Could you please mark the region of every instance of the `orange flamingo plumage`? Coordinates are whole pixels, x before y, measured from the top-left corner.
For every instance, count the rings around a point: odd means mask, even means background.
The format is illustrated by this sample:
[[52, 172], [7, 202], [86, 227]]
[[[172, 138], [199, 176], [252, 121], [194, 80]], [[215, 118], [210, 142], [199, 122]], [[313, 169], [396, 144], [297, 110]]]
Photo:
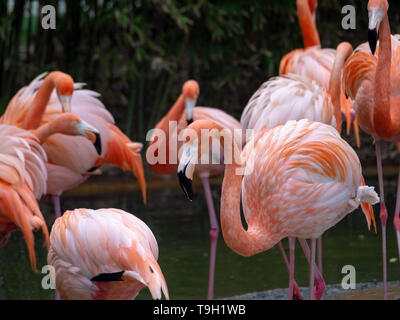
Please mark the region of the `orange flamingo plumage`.
[[[310, 299], [314, 298], [313, 291], [314, 279], [315, 239], [321, 236], [323, 232], [335, 225], [349, 213], [356, 209], [361, 203], [369, 225], [374, 218], [371, 203], [377, 203], [379, 199], [373, 188], [364, 186], [360, 163], [356, 153], [340, 136], [334, 127], [322, 123], [305, 120], [289, 121], [285, 125], [263, 130], [257, 133], [252, 144], [248, 143], [238, 158], [234, 156], [239, 148], [226, 129], [211, 121], [203, 120], [194, 122], [185, 130], [191, 130], [194, 134], [187, 133], [186, 136], [196, 137], [185, 144], [178, 169], [178, 176], [187, 196], [191, 197], [191, 184], [195, 164], [199, 161], [202, 152], [206, 152], [207, 148], [203, 148], [204, 140], [200, 139], [201, 130], [208, 130], [208, 137], [229, 149], [235, 160], [232, 164], [226, 164], [222, 189], [220, 218], [224, 240], [231, 249], [243, 256], [250, 256], [270, 249], [282, 239], [288, 237], [296, 237], [302, 239], [311, 238], [310, 271]], [[243, 211], [248, 227], [247, 231], [243, 228], [240, 212], [241, 197], [243, 202]], [[289, 278], [293, 280], [293, 267]]]
[[112, 299], [134, 299], [140, 291], [147, 286], [151, 293], [153, 299], [161, 299], [162, 293], [169, 299], [167, 284], [157, 262], [158, 256], [158, 247], [157, 242], [152, 232], [145, 223], [130, 213], [117, 209], [77, 209], [63, 213], [63, 217], [57, 218], [50, 233], [50, 250], [48, 254], [48, 263], [54, 267], [56, 272], [56, 286], [63, 299], [107, 300]]
[[[382, 225], [382, 246], [384, 298], [387, 299], [387, 268], [386, 245], [386, 226], [388, 215], [385, 203], [380, 144], [382, 140], [400, 143], [400, 113], [399, 109], [400, 101], [400, 74], [399, 70], [400, 60], [400, 48], [399, 35], [391, 36], [388, 14], [389, 5], [387, 0], [370, 0], [368, 4], [369, 22], [369, 44], [372, 54], [368, 52], [366, 44], [360, 45], [346, 63], [344, 71], [344, 79], [346, 92], [355, 102], [355, 110], [362, 130], [374, 137], [375, 141], [377, 164], [381, 202], [380, 207], [380, 218]], [[400, 219], [399, 215], [400, 205], [400, 182], [398, 188], [394, 221], [400, 257]], [[378, 33], [379, 29], [379, 48], [377, 48]]]

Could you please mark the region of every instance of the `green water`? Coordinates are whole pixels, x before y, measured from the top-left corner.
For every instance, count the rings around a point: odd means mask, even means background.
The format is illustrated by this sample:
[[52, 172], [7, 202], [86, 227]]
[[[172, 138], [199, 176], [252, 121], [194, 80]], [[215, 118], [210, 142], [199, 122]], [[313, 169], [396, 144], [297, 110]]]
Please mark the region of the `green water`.
[[[148, 211], [153, 212], [161, 209], [163, 201], [187, 212], [188, 216], [174, 217], [169, 214], [153, 216], [144, 213], [144, 206], [138, 205], [132, 212], [145, 221], [153, 231], [158, 241], [160, 254], [159, 263], [167, 281], [171, 299], [205, 299], [207, 293], [209, 260], [209, 225], [206, 206], [203, 200], [201, 190], [197, 190], [199, 194], [192, 205], [182, 199], [180, 194], [154, 195], [149, 197]], [[344, 265], [353, 265], [356, 269], [356, 282], [381, 281], [382, 274], [380, 225], [378, 222], [378, 234], [368, 231], [364, 217], [359, 210], [348, 216], [333, 228], [327, 231], [324, 236], [324, 258], [323, 262], [324, 276], [327, 284], [340, 283], [343, 276], [340, 271]], [[252, 257], [246, 258], [237, 255], [227, 247], [220, 235], [218, 243], [215, 278], [215, 296], [219, 298], [263, 290], [287, 287], [288, 277], [279, 250], [275, 248]], [[53, 299], [55, 291], [42, 289], [41, 282], [43, 276], [40, 272], [42, 266], [46, 264], [46, 255], [41, 235], [36, 235], [36, 249], [39, 273], [35, 273], [31, 270], [25, 245], [20, 233], [15, 232], [5, 248], [0, 248], [0, 299]], [[79, 199], [68, 199], [63, 203], [73, 202], [80, 208], [86, 203], [88, 207], [105, 207], [104, 203], [110, 202], [109, 207], [118, 205], [125, 210], [130, 209], [129, 204], [138, 200], [138, 198], [122, 194], [121, 197], [97, 200]], [[299, 245], [297, 243], [296, 270], [295, 277], [300, 286], [308, 286], [308, 266]], [[388, 234], [387, 238], [389, 259], [397, 257], [396, 239], [392, 222], [393, 211], [389, 210]], [[388, 264], [388, 280], [400, 280], [400, 263], [396, 261]], [[138, 299], [150, 299], [149, 291], [145, 289], [139, 294]], [[389, 194], [387, 200], [390, 209], [394, 200]], [[379, 208], [375, 205], [375, 215], [379, 220]], [[44, 211], [50, 208], [49, 204], [41, 204]], [[287, 249], [287, 239], [283, 243]], [[215, 199], [216, 205], [219, 199]]]

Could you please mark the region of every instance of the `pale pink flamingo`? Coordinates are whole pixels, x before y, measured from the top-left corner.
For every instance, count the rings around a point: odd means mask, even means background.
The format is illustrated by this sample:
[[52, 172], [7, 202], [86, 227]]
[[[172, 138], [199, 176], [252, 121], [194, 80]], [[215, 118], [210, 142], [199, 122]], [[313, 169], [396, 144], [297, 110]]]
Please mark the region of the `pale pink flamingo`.
[[[328, 90], [336, 53], [334, 49], [321, 48], [321, 43], [315, 21], [315, 12], [318, 1], [296, 0], [298, 19], [302, 31], [304, 43], [304, 49], [296, 49], [285, 55], [280, 62], [280, 75], [292, 73], [298, 74], [316, 81], [320, 86]], [[345, 115], [347, 125], [346, 130], [348, 136], [350, 133], [351, 123], [353, 123], [354, 130], [357, 146], [360, 147], [359, 129], [357, 120], [354, 113], [351, 99], [346, 98], [342, 87], [340, 95], [341, 105], [341, 112]]]
[[[312, 122], [304, 119], [299, 121], [290, 121], [283, 125], [269, 130], [264, 128], [254, 136], [253, 144], [248, 143], [239, 157], [234, 157], [233, 164], [226, 164], [222, 189], [220, 220], [225, 243], [235, 252], [244, 256], [251, 256], [270, 249], [285, 237], [296, 237], [302, 239], [311, 238], [310, 269], [310, 299], [314, 299], [314, 267], [316, 239], [325, 231], [335, 225], [349, 213], [356, 209], [361, 203], [369, 225], [374, 216], [370, 203], [377, 203], [379, 199], [373, 188], [364, 186], [360, 163], [356, 153], [340, 136], [334, 127], [318, 122]], [[203, 152], [208, 152], [206, 141], [200, 138], [202, 129], [208, 131], [210, 140], [216, 140], [233, 154], [237, 154], [240, 149], [232, 137], [230, 131], [211, 121], [200, 120], [190, 124], [184, 135], [194, 137], [184, 145], [178, 169], [178, 176], [187, 196], [192, 197], [191, 183], [195, 165], [199, 160]], [[290, 297], [293, 293], [294, 275], [294, 251], [291, 249]], [[243, 202], [243, 211], [248, 227], [247, 231], [243, 228], [240, 212], [241, 198]]]
[[[367, 48], [366, 44], [361, 45], [347, 61], [344, 70], [344, 79], [346, 91], [355, 102], [355, 111], [362, 130], [374, 137], [376, 150], [377, 165], [381, 203], [380, 208], [380, 218], [382, 225], [382, 241], [383, 275], [384, 298], [387, 299], [387, 264], [386, 241], [386, 226], [388, 215], [385, 203], [384, 192], [381, 151], [380, 145], [382, 140], [400, 143], [400, 114], [399, 110], [400, 100], [400, 46], [399, 35], [391, 36], [388, 14], [389, 5], [387, 0], [370, 0], [368, 4], [369, 22], [369, 44], [372, 55]], [[400, 255], [400, 219], [399, 215], [400, 203], [400, 184], [398, 184], [394, 223]], [[378, 32], [379, 29], [379, 51], [375, 52], [377, 48]]]
[[[197, 100], [200, 92], [198, 83], [194, 80], [190, 80], [185, 82], [182, 88], [182, 93], [164, 118], [155, 127], [156, 130], [150, 139], [150, 143], [146, 153], [146, 158], [150, 168], [154, 172], [158, 174], [169, 174], [176, 173], [178, 157], [178, 151], [183, 142], [178, 141], [178, 136], [185, 127], [194, 120], [205, 119], [212, 120], [233, 131], [236, 129], [241, 130], [240, 123], [235, 119], [223, 111], [215, 108], [203, 107], [196, 106]], [[210, 254], [209, 284], [207, 299], [213, 299], [214, 293], [214, 276], [216, 253], [217, 242], [219, 230], [217, 218], [215, 212], [209, 180], [210, 176], [223, 174], [224, 166], [220, 164], [208, 164], [197, 166], [197, 172], [201, 179], [204, 189], [210, 220], [210, 239], [211, 243]], [[165, 162], [155, 161], [165, 150]], [[176, 130], [170, 131], [170, 125], [176, 124]]]
[[[253, 95], [250, 99], [243, 112], [241, 118], [242, 129], [252, 129], [256, 132], [266, 128], [273, 128], [279, 125], [283, 125], [290, 120], [296, 120], [307, 119], [311, 121], [318, 121], [336, 127], [339, 133], [341, 130], [341, 79], [342, 71], [345, 60], [352, 52], [352, 46], [348, 43], [341, 43], [337, 49], [328, 84], [329, 91], [327, 91], [315, 81], [306, 76], [295, 74], [289, 74], [285, 76], [276, 77], [264, 83]], [[317, 285], [316, 296], [322, 296], [325, 285], [321, 282], [322, 278], [317, 274]], [[322, 248], [321, 239], [319, 239], [319, 251], [318, 260], [319, 270], [322, 274]], [[299, 290], [295, 282], [295, 298], [298, 298]], [[279, 243], [280, 250], [284, 253], [281, 243]]]
[[145, 223], [130, 213], [117, 209], [77, 209], [63, 213], [63, 217], [57, 218], [50, 233], [50, 248], [47, 259], [49, 264], [55, 268], [56, 274], [56, 286], [63, 299], [83, 300], [134, 299], [144, 287], [148, 286], [153, 299], [161, 299], [163, 293], [165, 297], [169, 299], [167, 284], [157, 262], [158, 256], [158, 245], [153, 233]]
[[72, 111], [98, 130], [101, 136], [101, 144], [98, 138], [94, 148], [89, 141], [81, 137], [74, 137], [62, 135], [52, 135], [43, 145], [49, 159], [47, 166], [49, 175], [48, 180], [48, 193], [52, 195], [57, 218], [61, 214], [60, 199], [62, 192], [78, 185], [85, 181], [92, 174], [97, 174], [101, 172], [101, 166], [108, 164], [115, 165], [124, 170], [131, 170], [138, 179], [144, 200], [146, 203], [146, 185], [140, 151], [143, 146], [139, 143], [134, 143], [115, 126], [113, 117], [98, 98], [99, 94], [92, 91], [83, 89], [84, 84], [79, 83], [75, 84], [70, 76], [57, 70], [50, 73], [43, 79], [46, 74], [42, 74], [32, 81], [28, 86], [21, 89], [12, 99], [8, 105], [5, 114], [0, 118], [0, 122], [14, 125], [27, 129], [36, 129], [57, 117], [63, 112]]

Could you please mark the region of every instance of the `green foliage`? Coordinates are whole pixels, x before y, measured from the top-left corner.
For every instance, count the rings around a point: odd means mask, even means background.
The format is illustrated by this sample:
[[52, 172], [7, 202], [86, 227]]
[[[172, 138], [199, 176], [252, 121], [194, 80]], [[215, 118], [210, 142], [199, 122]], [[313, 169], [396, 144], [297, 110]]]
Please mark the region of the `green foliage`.
[[[118, 0], [40, 1], [40, 5], [55, 4], [58, 13], [56, 30], [45, 30], [41, 28], [40, 9], [32, 5], [35, 1], [16, 0], [11, 13], [7, 13], [7, 0], [0, 3], [0, 113], [18, 89], [46, 70], [59, 69], [71, 74], [76, 81], [88, 83], [88, 88], [101, 92], [103, 101], [113, 114], [118, 124], [134, 139], [143, 141], [147, 130], [153, 127], [169, 108], [179, 95], [183, 82], [190, 78], [198, 79], [201, 90], [199, 104], [221, 108], [239, 118], [242, 110], [251, 95], [263, 81], [278, 73], [280, 59], [287, 52], [303, 46], [301, 33], [296, 16], [295, 0], [266, 1], [254, 0], [214, 1], [150, 0], [122, 1]], [[366, 40], [367, 13], [365, 0], [325, 0], [319, 2], [317, 24], [324, 47], [335, 47], [340, 41], [347, 40], [356, 45]], [[340, 28], [342, 6], [352, 4], [357, 6], [357, 31], [345, 31]], [[392, 0], [390, 11], [392, 21], [398, 21], [399, 4]], [[67, 8], [63, 14], [61, 7]]]

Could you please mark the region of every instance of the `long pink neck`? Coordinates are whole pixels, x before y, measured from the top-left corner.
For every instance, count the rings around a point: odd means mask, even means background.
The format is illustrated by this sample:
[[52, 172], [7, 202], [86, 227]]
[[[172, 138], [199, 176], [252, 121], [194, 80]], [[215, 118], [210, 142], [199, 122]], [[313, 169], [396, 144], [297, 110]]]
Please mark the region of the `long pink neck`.
[[313, 19], [309, 4], [307, 0], [297, 0], [296, 2], [297, 6], [297, 10], [299, 23], [302, 30], [304, 42], [304, 47], [306, 48], [318, 45], [320, 46], [320, 40], [317, 28]]
[[232, 250], [241, 255], [246, 256], [251, 256], [269, 249], [275, 245], [279, 239], [274, 239], [265, 226], [256, 225], [252, 225], [251, 221], [247, 221], [248, 225], [248, 230], [246, 231], [242, 224], [240, 212], [241, 200], [242, 175], [237, 174], [236, 170], [240, 168], [240, 165], [235, 164], [225, 165], [224, 181], [223, 179], [221, 202], [221, 225], [224, 239], [226, 243]]
[[340, 104], [341, 98], [341, 88], [342, 90], [341, 81], [344, 64], [347, 59], [352, 53], [353, 49], [350, 43], [344, 42], [337, 47], [335, 59], [333, 69], [332, 68], [329, 84], [329, 92], [333, 104], [335, 109], [335, 114], [337, 129], [340, 134], [341, 132], [341, 102]]
[[57, 79], [59, 72], [51, 72], [44, 80], [42, 84], [39, 88], [35, 96], [30, 109], [24, 120], [23, 127], [28, 130], [36, 129], [40, 124], [48, 103], [53, 90], [55, 88]]
[[391, 74], [391, 34], [388, 14], [386, 13], [380, 26], [379, 39], [379, 55], [375, 78], [375, 90], [374, 94], [375, 102], [373, 113], [373, 118], [375, 130], [378, 136], [384, 138], [391, 138], [400, 128], [392, 122], [390, 110], [391, 109], [390, 102]]

